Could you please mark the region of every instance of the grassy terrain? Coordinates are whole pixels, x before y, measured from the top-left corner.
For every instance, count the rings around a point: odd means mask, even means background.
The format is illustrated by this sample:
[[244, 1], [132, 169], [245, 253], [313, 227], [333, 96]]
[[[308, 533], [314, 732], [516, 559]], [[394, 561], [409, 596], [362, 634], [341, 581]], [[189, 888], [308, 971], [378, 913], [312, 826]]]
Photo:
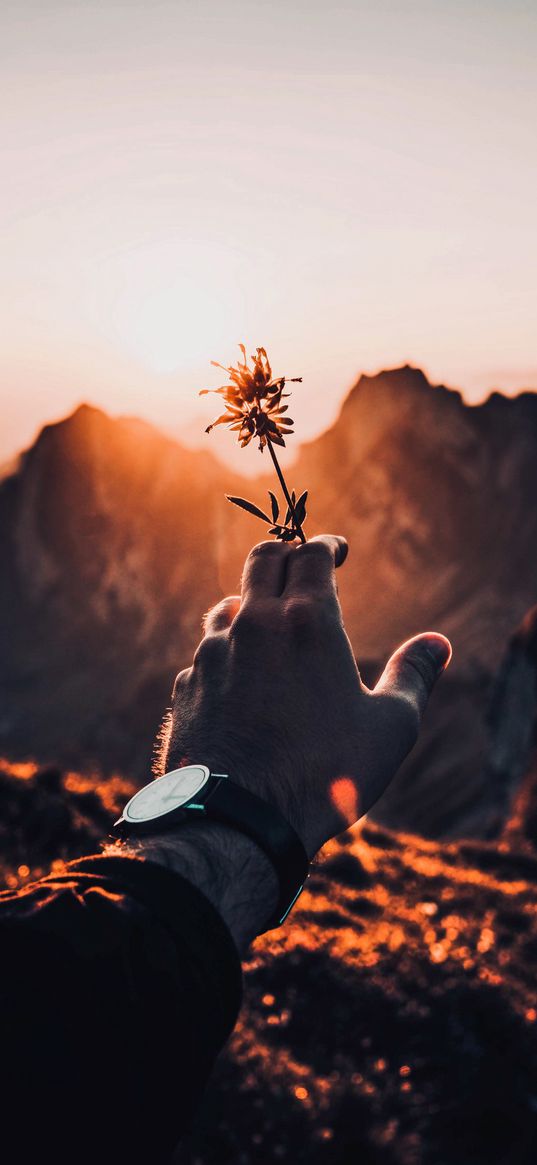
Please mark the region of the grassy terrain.
[[[326, 847], [287, 926], [256, 941], [245, 969], [245, 1001], [239, 1025], [217, 1064], [190, 1142], [182, 1147], [176, 1159], [189, 1165], [241, 1165], [276, 1161], [343, 1165], [534, 1165], [537, 1135], [537, 856], [532, 843], [534, 794], [527, 781], [501, 840], [493, 845], [469, 841], [443, 845], [365, 825]], [[122, 778], [107, 780], [7, 764], [0, 766], [0, 795], [5, 808], [0, 826], [4, 884], [15, 887], [75, 855], [94, 850], [130, 789]]]

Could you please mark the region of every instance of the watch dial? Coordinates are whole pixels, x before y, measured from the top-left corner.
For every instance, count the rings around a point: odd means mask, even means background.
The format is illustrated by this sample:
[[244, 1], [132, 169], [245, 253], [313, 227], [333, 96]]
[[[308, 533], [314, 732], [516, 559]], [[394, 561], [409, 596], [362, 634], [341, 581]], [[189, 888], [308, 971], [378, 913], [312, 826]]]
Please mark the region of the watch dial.
[[136, 822], [149, 821], [167, 814], [180, 807], [201, 791], [210, 776], [207, 766], [193, 765], [172, 771], [155, 780], [137, 793], [128, 803], [123, 812], [124, 819]]

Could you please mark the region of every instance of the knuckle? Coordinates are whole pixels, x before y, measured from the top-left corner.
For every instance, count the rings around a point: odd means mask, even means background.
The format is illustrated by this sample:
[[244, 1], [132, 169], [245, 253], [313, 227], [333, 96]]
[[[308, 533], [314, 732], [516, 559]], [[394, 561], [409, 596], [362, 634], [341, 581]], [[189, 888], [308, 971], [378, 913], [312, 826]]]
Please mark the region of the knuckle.
[[202, 621], [202, 625], [204, 629], [221, 624], [224, 626], [239, 604], [241, 599], [237, 596], [227, 596], [207, 611]]
[[250, 603], [242, 605], [239, 611], [232, 622], [229, 633], [232, 639], [243, 641], [249, 640], [258, 637], [263, 624], [262, 614], [258, 604]]
[[172, 701], [174, 701], [186, 688], [190, 679], [191, 673], [191, 668], [187, 668], [178, 673], [175, 679], [172, 691]]
[[255, 545], [251, 550], [248, 556], [249, 560], [254, 560], [260, 557], [277, 557], [281, 555], [284, 548], [282, 543], [274, 541], [264, 541]]
[[319, 540], [310, 540], [303, 545], [297, 548], [296, 553], [299, 553], [302, 557], [306, 557], [318, 562], [333, 562], [333, 554], [326, 542]]
[[288, 600], [285, 606], [285, 617], [288, 622], [297, 627], [311, 627], [318, 631], [326, 629], [330, 630], [339, 624], [338, 613], [332, 602], [324, 596], [310, 595], [302, 597], [298, 596]]
[[221, 610], [221, 604], [217, 604], [207, 610], [202, 619], [202, 630], [206, 633], [207, 628], [213, 623], [218, 620]]
[[313, 626], [314, 620], [314, 611], [317, 605], [310, 599], [299, 597], [295, 597], [285, 602], [285, 615], [286, 621], [294, 627], [299, 629], [306, 628]]
[[207, 635], [200, 643], [193, 657], [193, 666], [196, 670], [208, 666], [214, 666], [221, 653], [222, 645], [222, 637], [215, 633]]
[[229, 595], [222, 599], [219, 605], [221, 609], [227, 613], [231, 610], [233, 610], [240, 605], [241, 600], [240, 595]]

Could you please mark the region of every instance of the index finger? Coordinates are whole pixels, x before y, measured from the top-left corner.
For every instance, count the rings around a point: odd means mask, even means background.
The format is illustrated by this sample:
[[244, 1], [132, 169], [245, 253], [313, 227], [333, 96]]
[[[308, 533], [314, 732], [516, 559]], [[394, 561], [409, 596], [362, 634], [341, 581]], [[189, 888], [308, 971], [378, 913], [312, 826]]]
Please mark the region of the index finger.
[[290, 543], [284, 543], [280, 541], [265, 541], [257, 545], [250, 551], [243, 571], [241, 592], [242, 602], [259, 599], [276, 598], [281, 595], [285, 584], [286, 565], [293, 549]]
[[335, 569], [343, 564], [348, 554], [348, 543], [344, 537], [332, 535], [320, 535], [303, 544], [295, 547], [288, 558], [285, 591], [285, 595], [323, 595], [336, 594]]

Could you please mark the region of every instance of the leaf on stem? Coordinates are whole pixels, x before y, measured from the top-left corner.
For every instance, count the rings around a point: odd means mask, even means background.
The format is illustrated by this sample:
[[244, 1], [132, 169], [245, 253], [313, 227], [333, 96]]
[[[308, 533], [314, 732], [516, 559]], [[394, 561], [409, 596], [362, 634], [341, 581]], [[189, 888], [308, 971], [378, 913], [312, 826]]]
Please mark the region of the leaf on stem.
[[227, 500], [269, 524], [271, 523], [270, 517], [259, 508], [259, 507], [243, 498], [227, 495], [226, 496]]
[[273, 492], [269, 490], [268, 492], [271, 502], [272, 513], [272, 517], [273, 523], [277, 523], [279, 515], [279, 504], [277, 499]]
[[306, 503], [308, 495], [308, 491], [306, 489], [299, 498], [294, 508], [295, 516], [295, 523], [298, 527], [302, 525], [306, 516]]
[[[287, 526], [292, 516], [291, 510], [288, 506], [285, 518], [284, 525]], [[295, 493], [293, 490], [290, 496], [291, 496], [291, 502], [294, 510], [295, 502]]]

